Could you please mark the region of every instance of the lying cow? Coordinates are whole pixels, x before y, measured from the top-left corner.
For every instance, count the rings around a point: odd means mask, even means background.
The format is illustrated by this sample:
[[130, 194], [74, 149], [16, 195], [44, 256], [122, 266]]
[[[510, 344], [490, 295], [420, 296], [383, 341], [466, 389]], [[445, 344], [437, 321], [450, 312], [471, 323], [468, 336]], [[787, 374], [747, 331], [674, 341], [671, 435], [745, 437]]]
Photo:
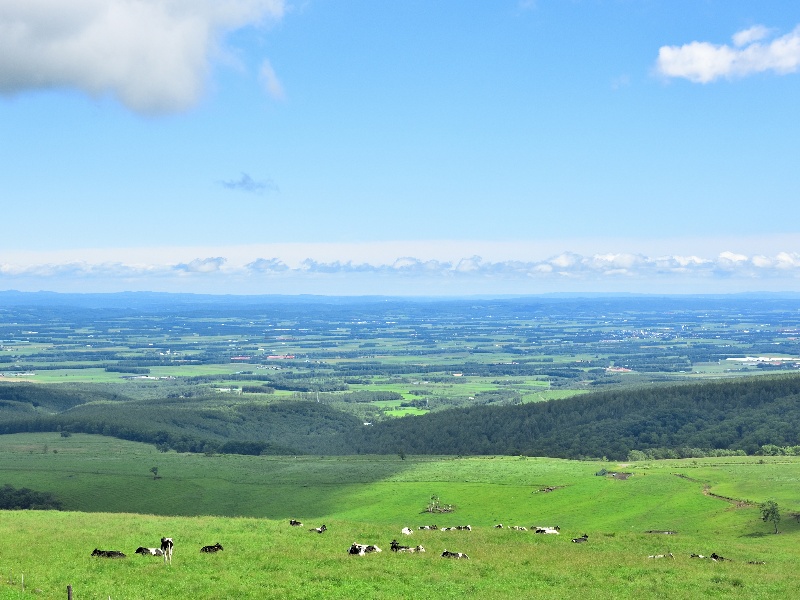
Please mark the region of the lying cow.
[[317, 528], [313, 528], [309, 529], [309, 531], [318, 533], [320, 534], [328, 530], [325, 524], [324, 524]]
[[218, 542], [215, 544], [202, 547], [200, 551], [204, 553], [215, 553], [219, 551], [222, 551], [223, 549], [222, 545]]
[[575, 538], [574, 537], [571, 541], [574, 543], [584, 543], [588, 541], [588, 534], [584, 533], [581, 537]]
[[299, 521], [294, 519], [290, 519], [289, 524], [294, 527], [299, 527], [303, 525], [302, 522]]
[[523, 526], [512, 526], [508, 528], [516, 531], [527, 531], [527, 528]]
[[501, 523], [494, 525], [494, 528], [498, 529], [502, 529], [503, 528], [503, 524]]
[[652, 555], [648, 556], [649, 559], [658, 559], [669, 558], [674, 559], [673, 553], [669, 552], [671, 553], [664, 554]]
[[711, 560], [716, 561], [722, 562], [723, 561], [730, 560], [723, 557], [713, 552], [710, 556]]
[[382, 550], [378, 547], [374, 545], [369, 545], [359, 544], [354, 542], [349, 549], [348, 554], [353, 555], [358, 555], [363, 556], [368, 553], [381, 552]]
[[390, 547], [391, 550], [395, 552], [406, 552], [410, 553], [419, 552], [425, 552], [424, 546], [420, 545], [413, 547], [401, 545], [395, 540], [392, 540]]
[[538, 534], [552, 534], [559, 535], [560, 530], [560, 526], [550, 527], [534, 526], [530, 529], [534, 529], [534, 532]]
[[437, 525], [433, 524], [435, 525], [431, 525], [419, 526], [418, 529], [421, 530], [436, 530], [438, 529]]
[[91, 556], [95, 557], [116, 558], [123, 558], [127, 556], [123, 553], [115, 550], [102, 550], [96, 549], [92, 552]]
[[446, 558], [465, 559], [469, 558], [467, 554], [459, 552], [451, 552], [445, 549], [441, 556]]
[[164, 552], [159, 548], [152, 548], [138, 547], [135, 552], [137, 554], [153, 556], [163, 556]]
[[172, 557], [174, 544], [173, 539], [169, 537], [162, 537], [161, 542], [160, 549], [164, 558], [164, 562], [171, 564]]
[[404, 527], [401, 531], [402, 534], [407, 535], [411, 535], [413, 534], [413, 530], [412, 529], [408, 527]]
[[470, 525], [466, 525], [464, 526], [460, 526], [446, 527], [441, 529], [441, 531], [465, 530], [470, 530], [471, 532], [471, 527]]

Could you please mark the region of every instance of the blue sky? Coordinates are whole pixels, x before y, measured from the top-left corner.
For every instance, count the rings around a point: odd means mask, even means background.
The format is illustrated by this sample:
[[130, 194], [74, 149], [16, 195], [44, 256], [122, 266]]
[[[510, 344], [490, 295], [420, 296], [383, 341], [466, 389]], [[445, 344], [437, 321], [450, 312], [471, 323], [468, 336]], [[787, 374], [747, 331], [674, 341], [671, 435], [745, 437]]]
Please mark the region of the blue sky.
[[723, 0], [530, 0], [378, 2], [367, 0], [0, 0], [0, 220], [0, 290], [107, 291], [143, 290], [241, 294], [270, 293], [447, 295], [567, 292], [693, 293], [800, 290], [799, 210], [800, 3]]

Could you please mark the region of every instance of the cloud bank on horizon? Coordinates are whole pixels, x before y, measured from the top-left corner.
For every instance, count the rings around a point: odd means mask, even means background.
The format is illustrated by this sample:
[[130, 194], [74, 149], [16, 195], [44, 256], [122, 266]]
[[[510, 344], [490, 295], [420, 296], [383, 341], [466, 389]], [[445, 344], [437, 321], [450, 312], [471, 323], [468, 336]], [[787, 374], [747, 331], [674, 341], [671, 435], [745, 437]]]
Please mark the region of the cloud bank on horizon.
[[[243, 27], [281, 18], [285, 9], [282, 0], [75, 0], [3, 0], [0, 4], [0, 93], [13, 94], [34, 89], [73, 88], [94, 96], [112, 95], [130, 110], [142, 113], [167, 113], [185, 110], [198, 102], [206, 85], [210, 61], [225, 59], [222, 39], [226, 33]], [[262, 76], [272, 95], [282, 95], [279, 81], [266, 60]]]
[[[410, 295], [436, 295], [436, 289], [429, 286], [432, 280], [448, 280], [459, 286], [460, 293], [485, 293], [488, 289], [498, 293], [535, 293], [539, 290], [568, 282], [583, 292], [602, 281], [606, 290], [626, 291], [625, 285], [632, 281], [648, 282], [656, 278], [667, 278], [671, 283], [680, 282], [684, 289], [672, 292], [695, 293], [715, 291], [720, 284], [748, 282], [743, 291], [772, 291], [771, 280], [800, 279], [800, 252], [779, 252], [773, 255], [748, 255], [726, 251], [715, 256], [677, 255], [653, 256], [628, 253], [614, 253], [587, 255], [565, 252], [540, 260], [516, 260], [494, 261], [472, 256], [450, 261], [403, 256], [391, 262], [320, 261], [309, 258], [290, 264], [278, 258], [259, 257], [244, 263], [218, 256], [173, 263], [74, 262], [27, 264], [0, 263], [0, 284], [5, 282], [24, 291], [30, 291], [43, 281], [50, 281], [56, 289], [64, 288], [63, 281], [101, 282], [108, 290], [148, 290], [154, 281], [159, 282], [158, 289], [232, 293], [237, 287], [251, 293], [289, 293], [289, 288], [281, 284], [295, 284], [298, 278], [313, 279], [319, 287], [344, 276], [359, 275], [359, 281], [336, 292], [343, 295], [386, 293]], [[249, 285], [240, 287], [245, 279]]]

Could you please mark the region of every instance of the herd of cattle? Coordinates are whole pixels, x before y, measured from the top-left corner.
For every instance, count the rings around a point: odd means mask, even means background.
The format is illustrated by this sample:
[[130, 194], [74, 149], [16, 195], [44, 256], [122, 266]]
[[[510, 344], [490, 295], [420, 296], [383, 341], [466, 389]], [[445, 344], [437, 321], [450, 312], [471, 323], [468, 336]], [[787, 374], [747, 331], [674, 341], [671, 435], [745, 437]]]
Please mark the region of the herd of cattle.
[[[140, 547], [136, 549], [135, 554], [154, 556], [163, 556], [165, 563], [171, 564], [174, 544], [173, 538], [162, 537], [160, 547]], [[373, 544], [362, 544], [355, 542], [348, 549], [348, 554], [363, 556], [370, 553], [377, 553], [382, 552], [381, 548]], [[427, 550], [421, 545], [413, 546], [400, 545], [396, 539], [391, 541], [390, 548], [392, 552], [423, 553]], [[469, 525], [446, 527], [440, 528], [436, 525], [423, 525], [417, 528], [420, 530], [457, 531], [471, 531], [473, 527]], [[95, 549], [90, 556], [109, 558], [123, 558], [127, 556], [120, 551]], [[529, 529], [537, 534], [543, 534], [560, 535], [560, 526], [533, 526]], [[440, 556], [447, 558], [468, 559], [468, 555], [462, 552], [452, 552], [445, 549]], [[713, 552], [710, 556], [691, 554], [691, 558], [708, 559], [717, 562], [729, 560]], [[218, 541], [216, 544], [204, 546], [199, 550], [203, 553], [215, 553], [224, 549]], [[586, 543], [590, 537], [585, 532], [581, 537], [571, 538], [573, 543]], [[321, 534], [328, 530], [324, 523], [319, 527], [311, 528], [307, 531]], [[649, 555], [649, 559], [674, 558], [671, 552], [666, 554]], [[302, 522], [291, 518], [289, 525], [293, 527], [303, 527]], [[507, 529], [518, 531], [529, 531], [525, 526], [511, 526]], [[412, 535], [414, 530], [405, 526], [400, 532], [404, 535]], [[500, 523], [493, 527], [502, 530], [505, 526]], [[751, 564], [763, 564], [763, 562], [751, 561]]]
[[[349, 549], [347, 554], [363, 556], [370, 553], [378, 553], [383, 551], [375, 544], [361, 544], [357, 542], [353, 542]], [[426, 551], [423, 545], [412, 546], [402, 545], [394, 538], [390, 544], [390, 550], [394, 552], [421, 553]], [[418, 527], [419, 530], [455, 531], [471, 531], [472, 527], [468, 525], [453, 526], [440, 528], [435, 525], [422, 525]], [[560, 534], [560, 526], [532, 526], [530, 530], [540, 534]], [[446, 549], [440, 555], [446, 558], [469, 559], [468, 554], [461, 552], [452, 552]], [[588, 533], [571, 541], [577, 543], [583, 543], [588, 541]], [[411, 527], [405, 527], [400, 531], [404, 535], [412, 535], [414, 531]], [[302, 527], [302, 522], [290, 518], [289, 525], [295, 527]], [[326, 525], [308, 530], [314, 532], [321, 533], [327, 530]], [[527, 531], [527, 527], [513, 526], [508, 528], [520, 531]], [[500, 529], [504, 528], [504, 524], [496, 524], [495, 528]]]
[[[174, 545], [174, 538], [162, 537], [160, 547], [139, 547], [135, 550], [135, 554], [151, 556], [163, 556], [165, 562], [171, 565]], [[113, 558], [125, 558], [126, 556], [123, 552], [115, 550], [105, 550], [95, 549], [90, 556], [96, 557]], [[217, 544], [204, 546], [199, 550], [204, 553], [214, 553], [223, 550], [222, 544], [216, 543]]]

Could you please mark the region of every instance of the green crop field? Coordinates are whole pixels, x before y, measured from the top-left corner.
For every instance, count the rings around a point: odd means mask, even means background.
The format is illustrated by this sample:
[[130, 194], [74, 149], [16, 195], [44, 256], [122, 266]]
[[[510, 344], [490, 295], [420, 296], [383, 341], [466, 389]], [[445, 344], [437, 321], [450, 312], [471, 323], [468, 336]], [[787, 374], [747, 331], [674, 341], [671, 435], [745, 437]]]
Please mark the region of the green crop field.
[[[563, 598], [575, 595], [591, 599], [698, 598], [784, 599], [794, 597], [800, 581], [797, 513], [800, 509], [800, 459], [793, 457], [735, 457], [620, 463], [571, 461], [528, 457], [282, 457], [161, 453], [151, 446], [98, 436], [45, 434], [0, 435], [0, 483], [54, 493], [63, 503], [64, 511], [3, 511], [0, 515], [0, 598], [64, 598], [69, 584], [76, 599], [253, 598]], [[157, 546], [162, 535], [175, 538], [174, 563], [133, 554], [137, 546]], [[777, 536], [772, 524], [762, 522], [758, 504], [770, 498], [778, 503], [782, 515]], [[353, 542], [379, 545], [381, 553], [352, 557], [346, 552]], [[402, 554], [389, 551], [390, 541], [425, 546], [426, 553]], [[455, 506], [454, 512], [434, 514], [424, 512], [432, 496]], [[419, 525], [471, 525], [472, 531], [419, 531]], [[128, 558], [106, 559], [90, 557], [93, 549], [121, 550]], [[539, 535], [529, 530], [533, 525], [560, 526], [562, 535]], [[220, 542], [225, 550], [216, 554], [200, 554], [199, 547]], [[469, 561], [441, 558], [444, 549], [469, 554]], [[724, 555], [722, 562], [690, 557], [691, 553]], [[576, 545], [571, 539], [587, 533], [589, 542]], [[406, 525], [416, 531], [408, 538], [399, 532]], [[289, 527], [289, 518], [302, 520], [304, 527]], [[326, 523], [324, 535], [307, 531]], [[671, 553], [674, 558], [653, 559], [648, 556]]]

